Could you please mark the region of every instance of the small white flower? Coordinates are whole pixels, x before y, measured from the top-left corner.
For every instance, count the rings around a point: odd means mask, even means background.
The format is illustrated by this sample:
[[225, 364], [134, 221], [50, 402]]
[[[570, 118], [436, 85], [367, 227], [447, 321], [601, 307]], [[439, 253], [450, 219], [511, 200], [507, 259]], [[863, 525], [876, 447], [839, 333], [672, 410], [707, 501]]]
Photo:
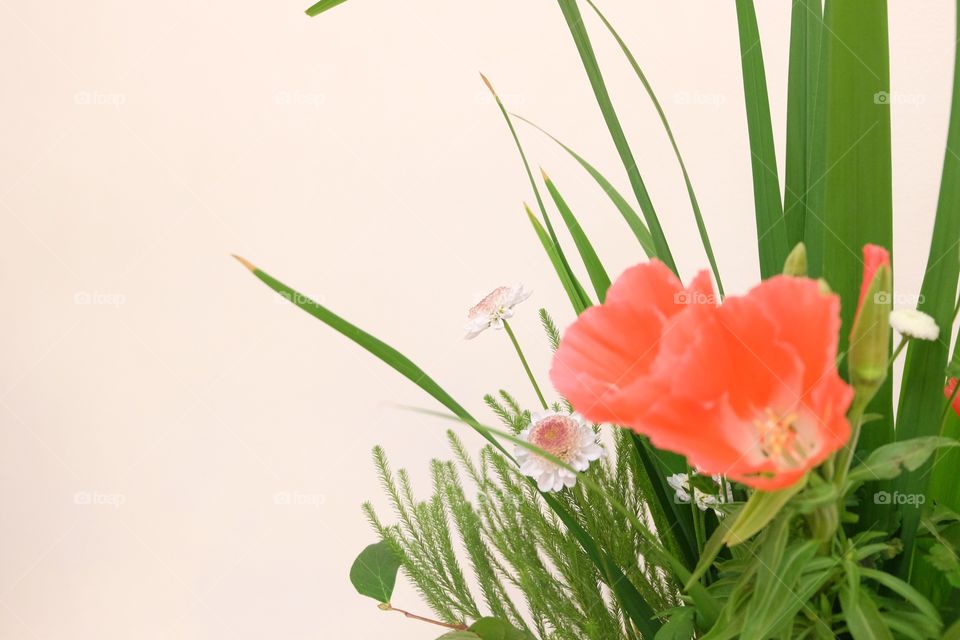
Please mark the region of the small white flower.
[[915, 309], [899, 309], [891, 312], [890, 321], [891, 327], [905, 337], [931, 341], [938, 340], [940, 329], [933, 318], [927, 314]]
[[504, 286], [499, 287], [487, 295], [469, 310], [467, 324], [465, 325], [466, 339], [472, 339], [488, 328], [493, 327], [497, 329], [503, 329], [503, 319], [513, 317], [513, 308], [518, 304], [528, 298], [532, 292], [525, 290], [521, 283], [510, 287]]
[[689, 503], [691, 499], [688, 474], [684, 473], [678, 473], [670, 476], [667, 479], [669, 486], [674, 489], [676, 496], [676, 501], [679, 503]]
[[[543, 413], [534, 413], [529, 427], [519, 434], [520, 438], [560, 459], [578, 472], [586, 471], [592, 461], [598, 460], [603, 455], [603, 448], [597, 441], [597, 437], [592, 428], [578, 413], [568, 414], [550, 411]], [[573, 487], [576, 483], [576, 474], [571, 471], [524, 448], [516, 446], [515, 455], [522, 474], [536, 479], [540, 491], [549, 492], [559, 491], [565, 487]]]
[[[696, 487], [691, 488], [688, 474], [684, 473], [678, 473], [667, 477], [668, 484], [675, 492], [675, 499], [677, 503], [688, 504], [692, 500], [701, 511], [705, 511], [710, 508], [715, 508], [720, 504], [728, 501], [732, 501], [732, 494], [726, 500], [724, 496], [707, 493]], [[714, 476], [715, 481], [720, 485], [720, 476]]]

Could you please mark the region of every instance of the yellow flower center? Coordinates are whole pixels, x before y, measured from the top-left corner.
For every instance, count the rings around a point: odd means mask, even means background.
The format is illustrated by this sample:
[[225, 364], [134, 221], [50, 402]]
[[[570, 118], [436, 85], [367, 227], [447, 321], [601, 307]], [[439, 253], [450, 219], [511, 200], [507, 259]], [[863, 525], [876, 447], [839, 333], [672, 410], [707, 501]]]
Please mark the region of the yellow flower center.
[[806, 457], [807, 449], [800, 437], [795, 424], [799, 416], [793, 412], [781, 415], [767, 407], [762, 417], [754, 419], [754, 425], [760, 440], [759, 444], [765, 456], [780, 466], [793, 467], [802, 465], [803, 461]]

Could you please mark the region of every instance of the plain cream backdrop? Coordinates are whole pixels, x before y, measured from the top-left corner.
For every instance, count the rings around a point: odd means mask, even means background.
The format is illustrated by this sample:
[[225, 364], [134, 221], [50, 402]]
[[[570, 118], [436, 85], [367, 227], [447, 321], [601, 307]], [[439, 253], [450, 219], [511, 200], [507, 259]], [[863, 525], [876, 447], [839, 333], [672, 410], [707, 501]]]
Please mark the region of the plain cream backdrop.
[[[391, 409], [391, 403], [430, 405], [412, 386], [338, 335], [274, 296], [228, 256], [237, 252], [402, 349], [482, 416], [481, 395], [502, 385], [534, 401], [504, 334], [490, 332], [469, 343], [460, 336], [465, 312], [477, 293], [520, 280], [536, 291], [514, 322], [543, 381], [549, 355], [534, 313], [540, 304], [566, 325], [572, 316], [521, 210], [531, 195], [511, 141], [477, 74], [485, 71], [511, 108], [545, 125], [629, 191], [561, 16], [553, 1], [353, 0], [317, 20], [302, 15], [308, 0], [172, 2], [0, 0], [0, 217], [0, 298], [4, 303], [0, 351], [0, 637], [7, 639], [175, 639], [433, 638], [435, 630], [385, 613], [352, 592], [346, 574], [354, 554], [374, 539], [358, 509], [365, 498], [384, 506], [368, 454], [380, 442], [426, 493], [429, 457], [446, 455], [444, 424]], [[743, 291], [757, 278], [750, 172], [733, 0], [608, 1], [602, 3], [648, 72], [685, 152], [729, 291]], [[952, 2], [891, 0], [898, 284], [901, 295], [915, 294], [926, 258], [944, 146], [955, 35]], [[591, 16], [588, 22], [638, 160], [685, 277], [706, 266], [680, 175], [654, 112], [631, 71]], [[527, 127], [520, 129], [534, 161], [549, 170], [615, 273], [642, 257], [627, 228], [593, 183], [564, 154]], [[775, 126], [783, 135], [790, 2], [760, 0], [759, 9]], [[396, 605], [426, 612], [406, 583], [397, 590]]]

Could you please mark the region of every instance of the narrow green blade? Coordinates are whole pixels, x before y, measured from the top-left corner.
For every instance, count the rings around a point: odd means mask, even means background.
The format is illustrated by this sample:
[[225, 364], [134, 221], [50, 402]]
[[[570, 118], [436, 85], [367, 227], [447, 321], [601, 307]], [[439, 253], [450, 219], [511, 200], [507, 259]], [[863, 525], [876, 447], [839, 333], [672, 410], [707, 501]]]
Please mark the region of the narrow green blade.
[[534, 193], [537, 204], [542, 216], [546, 228], [560, 262], [568, 278], [578, 293], [578, 297], [585, 301], [587, 297], [585, 291], [570, 267], [543, 201], [542, 197], [531, 169], [524, 150], [509, 113], [504, 106], [499, 96], [496, 92], [491, 82], [481, 73], [481, 77], [484, 83], [493, 96], [498, 107], [505, 121], [516, 146], [529, 181]]
[[[694, 528], [692, 514], [687, 505], [679, 504], [673, 491], [667, 482], [667, 477], [671, 470], [665, 469], [662, 462], [658, 463], [657, 456], [669, 453], [657, 450], [638, 434], [632, 433], [632, 439], [641, 464], [650, 481], [659, 507], [662, 512], [666, 527], [665, 532], [676, 539], [678, 547], [683, 555], [683, 561], [692, 572], [697, 565], [699, 553]], [[680, 459], [681, 469], [678, 473], [686, 469], [685, 460]]]
[[805, 240], [805, 224], [809, 195], [814, 179], [811, 174], [813, 145], [816, 128], [816, 102], [819, 85], [822, 21], [822, 11], [821, 0], [797, 0], [792, 8], [788, 87], [787, 125], [784, 212], [788, 246], [792, 247]]
[[[826, 95], [826, 127], [823, 217], [823, 276], [840, 296], [842, 323], [839, 345], [840, 353], [846, 352], [850, 330], [858, 302], [863, 275], [862, 246], [871, 243], [893, 249], [890, 114], [889, 102], [883, 99], [890, 87], [889, 54], [886, 0], [865, 0], [859, 3], [829, 2], [826, 8], [824, 37], [827, 59], [825, 71]], [[866, 411], [884, 417], [864, 427], [858, 446], [857, 458], [893, 439], [892, 379], [888, 379]], [[876, 505], [872, 499], [865, 503], [861, 526], [885, 526], [891, 514], [889, 505]], [[866, 488], [862, 495], [871, 495], [876, 486]]]
[[343, 3], [347, 0], [321, 0], [306, 10], [306, 14], [312, 17], [318, 15]]
[[[337, 315], [328, 309], [296, 291], [238, 256], [239, 261], [270, 288], [292, 302], [296, 306], [329, 326], [371, 353], [383, 362], [393, 368], [438, 401], [458, 418], [470, 426], [506, 456], [513, 459], [498, 440], [437, 383], [412, 361], [394, 348]], [[544, 500], [576, 538], [616, 596], [623, 610], [646, 637], [652, 637], [660, 627], [653, 611], [622, 571], [596, 543], [575, 518], [555, 496], [543, 493]]]
[[759, 32], [753, 0], [736, 0], [745, 101], [750, 145], [761, 277], [765, 279], [779, 274], [790, 250], [784, 220], [765, 73]]
[[710, 239], [688, 171], [663, 108], [645, 74], [629, 48], [616, 30], [592, 0], [585, 0], [595, 12], [618, 44], [640, 81], [657, 112], [671, 145], [680, 167], [701, 240], [719, 290], [720, 296], [724, 297], [724, 289]]
[[588, 237], [564, 199], [559, 192], [554, 182], [548, 177], [546, 173], [542, 171], [545, 184], [561, 215], [574, 241], [600, 302], [604, 301], [607, 290], [611, 283], [609, 277]]
[[596, 58], [591, 42], [584, 25], [582, 15], [575, 0], [557, 0], [577, 48], [600, 109], [628, 176], [630, 182], [654, 241], [658, 258], [676, 273], [676, 266], [658, 217], [640, 174], [634, 157], [610, 97]]
[[597, 183], [610, 199], [630, 227], [646, 255], [650, 258], [657, 257], [652, 237], [644, 222], [623, 196], [619, 192], [606, 178], [581, 156], [554, 136], [533, 122], [521, 116], [514, 114], [516, 118], [535, 128], [551, 139], [576, 160], [583, 168]]
[[[804, 218], [803, 239], [807, 249], [809, 276], [816, 278], [821, 276], [823, 268], [823, 258], [826, 229], [824, 225], [825, 194], [827, 169], [826, 158], [826, 116], [827, 112], [826, 79], [827, 53], [825, 27], [822, 14], [817, 26], [821, 31], [818, 59], [819, 69], [817, 74], [811, 126], [808, 141], [809, 162], [808, 177], [809, 182], [804, 199]], [[825, 5], [830, 7], [830, 0]]]
[[525, 210], [529, 220], [544, 250], [552, 264], [563, 287], [577, 315], [581, 313], [592, 304], [578, 289], [560, 258], [558, 251], [549, 234], [543, 227], [533, 212], [525, 204]]
[[[937, 341], [911, 341], [904, 369], [897, 425], [897, 439], [939, 434], [946, 399], [944, 393], [945, 375], [960, 267], [960, 252], [956, 241], [960, 236], [960, 123], [960, 47], [955, 50], [954, 82], [950, 122], [938, 204], [929, 256], [921, 290], [919, 308], [933, 317], [941, 328], [941, 339]], [[949, 452], [939, 456], [930, 493], [931, 499], [960, 511], [960, 484], [956, 483], [957, 453]], [[899, 490], [905, 494], [923, 493], [930, 475], [928, 465], [915, 472], [901, 477]], [[904, 570], [908, 564], [914, 535], [919, 519], [919, 509], [903, 509], [903, 538], [905, 545]], [[958, 422], [948, 420], [949, 431], [942, 435], [960, 436], [955, 430]]]

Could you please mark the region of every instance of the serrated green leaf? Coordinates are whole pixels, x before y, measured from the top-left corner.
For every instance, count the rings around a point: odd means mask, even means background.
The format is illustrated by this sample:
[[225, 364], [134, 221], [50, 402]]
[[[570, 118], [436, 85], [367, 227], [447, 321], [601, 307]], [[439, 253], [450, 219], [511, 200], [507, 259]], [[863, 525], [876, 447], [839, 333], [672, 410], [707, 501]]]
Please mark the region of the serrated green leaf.
[[381, 603], [389, 603], [392, 596], [401, 562], [390, 547], [385, 541], [369, 545], [361, 552], [352, 565], [350, 572], [350, 581], [360, 594], [371, 598]]

